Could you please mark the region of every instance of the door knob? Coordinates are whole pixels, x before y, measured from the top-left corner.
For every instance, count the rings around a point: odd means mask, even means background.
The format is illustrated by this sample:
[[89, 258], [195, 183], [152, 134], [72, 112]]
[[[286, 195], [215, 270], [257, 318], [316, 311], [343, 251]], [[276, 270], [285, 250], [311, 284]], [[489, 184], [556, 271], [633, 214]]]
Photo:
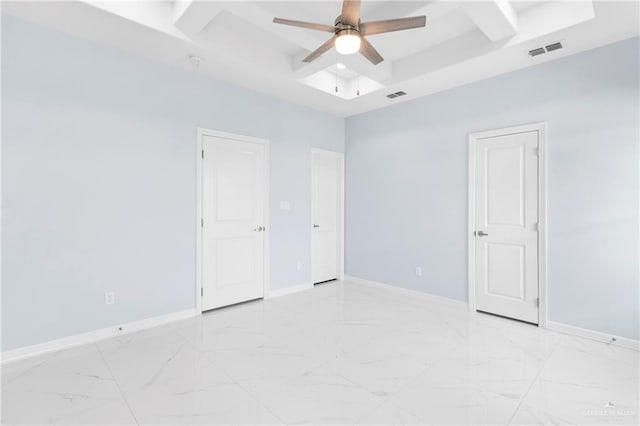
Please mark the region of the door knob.
[[261, 232], [265, 230], [267, 228], [262, 227], [264, 226], [260, 226], [258, 227], [253, 229], [253, 231], [257, 232]]
[[490, 234], [483, 232], [485, 231], [480, 230], [475, 232], [476, 236], [483, 237], [483, 236], [487, 236]]
[[313, 227], [315, 228], [319, 228], [320, 226], [316, 224], [314, 224]]

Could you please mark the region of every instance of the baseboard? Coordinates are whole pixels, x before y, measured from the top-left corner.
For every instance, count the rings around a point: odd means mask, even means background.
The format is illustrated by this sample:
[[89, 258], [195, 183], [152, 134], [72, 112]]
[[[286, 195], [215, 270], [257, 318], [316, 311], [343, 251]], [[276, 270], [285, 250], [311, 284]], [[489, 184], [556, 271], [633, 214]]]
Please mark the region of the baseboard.
[[636, 350], [640, 350], [640, 341], [610, 334], [582, 328], [570, 325], [547, 320], [546, 327], [549, 330], [594, 340]]
[[20, 348], [2, 352], [0, 356], [2, 364], [36, 356], [77, 346], [94, 342], [119, 335], [122, 335], [142, 330], [189, 318], [196, 315], [196, 309], [189, 309], [181, 311], [131, 322], [62, 338]]
[[285, 288], [273, 290], [269, 291], [265, 298], [266, 299], [270, 299], [287, 295], [314, 288], [313, 283], [308, 282], [304, 283], [287, 287]]
[[415, 290], [403, 288], [395, 285], [373, 281], [348, 275], [345, 275], [343, 280], [359, 284], [374, 286], [378, 288], [389, 290], [414, 297], [418, 297], [427, 300], [447, 305], [451, 307], [459, 308], [467, 310], [469, 305], [466, 302]]

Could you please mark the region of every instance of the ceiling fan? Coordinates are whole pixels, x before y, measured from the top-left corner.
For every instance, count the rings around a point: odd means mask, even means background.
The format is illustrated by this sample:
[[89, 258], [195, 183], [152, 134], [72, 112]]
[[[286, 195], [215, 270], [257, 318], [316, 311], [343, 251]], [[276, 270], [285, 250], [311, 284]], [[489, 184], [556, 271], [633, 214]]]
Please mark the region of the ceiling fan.
[[274, 18], [273, 23], [288, 25], [325, 32], [334, 33], [334, 36], [305, 58], [303, 62], [312, 62], [335, 45], [337, 51], [342, 54], [351, 54], [359, 52], [375, 65], [385, 60], [364, 37], [365, 36], [415, 28], [424, 27], [426, 23], [426, 16], [421, 16], [360, 23], [360, 0], [344, 0], [341, 15], [337, 17], [333, 26], [279, 18]]

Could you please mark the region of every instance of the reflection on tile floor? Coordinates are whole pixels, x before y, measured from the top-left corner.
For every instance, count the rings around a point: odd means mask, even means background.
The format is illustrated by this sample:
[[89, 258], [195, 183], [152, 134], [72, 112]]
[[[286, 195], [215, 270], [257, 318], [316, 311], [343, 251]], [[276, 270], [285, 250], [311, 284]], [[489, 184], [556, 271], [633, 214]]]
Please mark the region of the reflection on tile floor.
[[176, 323], [2, 366], [2, 424], [489, 424], [639, 424], [638, 401], [639, 352], [551, 332], [515, 322], [468, 312], [457, 307], [360, 284], [337, 282], [281, 298], [238, 305]]

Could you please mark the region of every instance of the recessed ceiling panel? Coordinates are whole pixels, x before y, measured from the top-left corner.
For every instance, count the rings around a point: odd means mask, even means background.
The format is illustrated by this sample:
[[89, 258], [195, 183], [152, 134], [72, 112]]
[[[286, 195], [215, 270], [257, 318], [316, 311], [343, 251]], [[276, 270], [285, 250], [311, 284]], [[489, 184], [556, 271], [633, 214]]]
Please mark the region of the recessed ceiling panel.
[[252, 24], [230, 12], [223, 9], [198, 35], [201, 39], [212, 44], [222, 45], [233, 48], [240, 54], [251, 54], [264, 56], [265, 54], [283, 56], [291, 56], [297, 53], [301, 49], [292, 41], [286, 40], [275, 35]]

